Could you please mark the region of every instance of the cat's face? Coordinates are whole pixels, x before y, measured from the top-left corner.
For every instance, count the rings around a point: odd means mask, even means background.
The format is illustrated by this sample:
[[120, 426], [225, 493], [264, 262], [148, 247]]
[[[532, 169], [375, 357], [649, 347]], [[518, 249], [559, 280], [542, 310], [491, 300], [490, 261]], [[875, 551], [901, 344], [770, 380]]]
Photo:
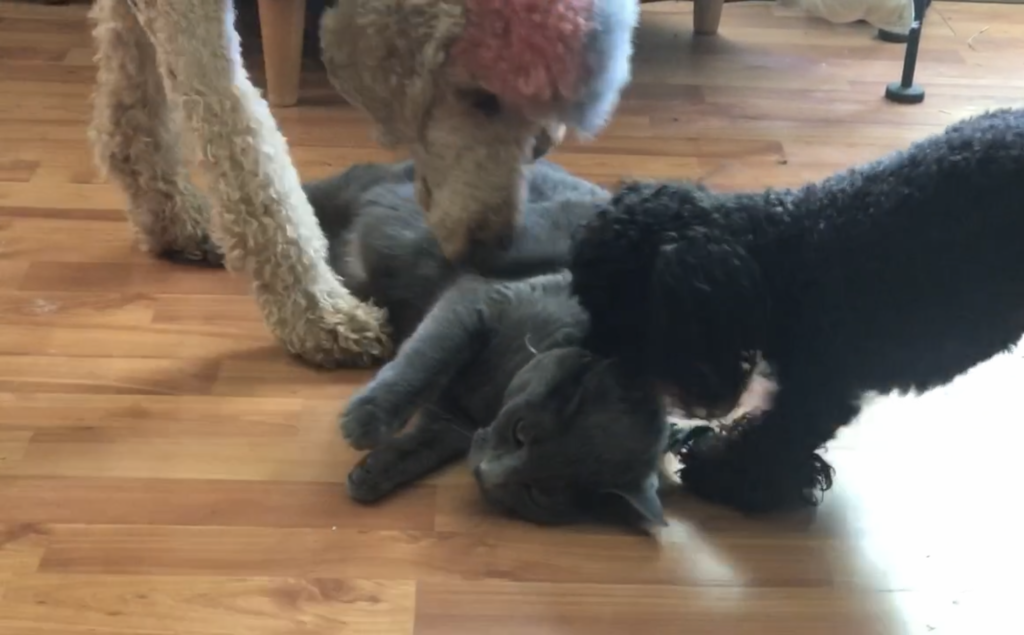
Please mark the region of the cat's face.
[[624, 377], [615, 363], [577, 348], [561, 348], [539, 354], [515, 376], [506, 393], [503, 408], [491, 425], [475, 433], [469, 461], [485, 499], [510, 513], [538, 523], [552, 524], [591, 519], [625, 521], [634, 524], [663, 524], [662, 511], [657, 492], [659, 464], [664, 454], [667, 424], [655, 390]]

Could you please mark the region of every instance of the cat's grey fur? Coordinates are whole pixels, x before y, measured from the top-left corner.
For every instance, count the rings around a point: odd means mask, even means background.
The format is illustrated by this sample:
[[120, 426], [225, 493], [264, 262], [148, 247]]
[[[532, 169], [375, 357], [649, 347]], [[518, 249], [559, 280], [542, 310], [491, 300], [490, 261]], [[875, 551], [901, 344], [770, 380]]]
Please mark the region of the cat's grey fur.
[[[331, 261], [357, 296], [370, 298], [388, 310], [400, 347], [397, 354], [349, 404], [341, 419], [343, 434], [355, 448], [371, 450], [348, 476], [350, 496], [365, 503], [375, 501], [467, 454], [484, 497], [501, 508], [534, 522], [557, 523], [601, 516], [659, 522], [663, 518], [656, 489], [668, 429], [658, 396], [651, 386], [624, 375], [616, 363], [598, 358], [577, 347], [587, 329], [587, 317], [571, 296], [568, 273], [559, 270], [568, 260], [572, 236], [578, 224], [592, 217], [609, 193], [541, 160], [530, 171], [528, 196], [515, 237], [505, 252], [478, 255], [477, 267], [491, 278], [458, 272], [443, 256], [413, 198], [411, 165], [360, 165], [328, 180], [307, 184], [306, 191], [331, 242]], [[552, 272], [527, 279], [519, 277], [540, 271]], [[398, 434], [414, 418], [409, 430]]]
[[[373, 301], [387, 309], [397, 345], [409, 335], [438, 296], [461, 272], [444, 257], [438, 243], [433, 237], [414, 198], [412, 161], [395, 164], [358, 164], [335, 176], [304, 184], [304, 189], [329, 241], [329, 256], [332, 267], [341, 274], [347, 287], [360, 299]], [[597, 203], [609, 200], [608, 191], [574, 176], [556, 164], [540, 159], [528, 171], [526, 203], [510, 245], [502, 251], [473, 250], [470, 256], [474, 268], [492, 278], [515, 279], [555, 271], [568, 265], [571, 237], [578, 226], [595, 215]]]

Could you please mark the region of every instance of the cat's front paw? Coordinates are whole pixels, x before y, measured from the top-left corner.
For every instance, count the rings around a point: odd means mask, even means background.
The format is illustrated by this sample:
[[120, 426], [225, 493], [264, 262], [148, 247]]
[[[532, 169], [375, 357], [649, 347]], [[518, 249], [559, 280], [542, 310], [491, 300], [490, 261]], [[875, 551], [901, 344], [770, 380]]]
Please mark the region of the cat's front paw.
[[395, 414], [388, 408], [370, 391], [365, 391], [352, 399], [341, 415], [340, 420], [340, 426], [344, 439], [354, 448], [358, 450], [369, 450], [379, 446], [401, 428], [403, 422], [397, 420]]
[[395, 486], [388, 477], [391, 466], [387, 463], [390, 457], [378, 450], [369, 453], [352, 469], [347, 478], [347, 490], [350, 497], [357, 502], [364, 504], [374, 503], [391, 493]]

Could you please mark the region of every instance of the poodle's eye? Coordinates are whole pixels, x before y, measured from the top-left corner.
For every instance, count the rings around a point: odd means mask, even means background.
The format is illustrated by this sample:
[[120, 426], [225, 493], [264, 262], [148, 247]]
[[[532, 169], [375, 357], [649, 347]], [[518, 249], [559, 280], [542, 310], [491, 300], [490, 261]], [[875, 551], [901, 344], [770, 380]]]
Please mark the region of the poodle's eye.
[[497, 96], [493, 93], [483, 90], [470, 90], [465, 93], [465, 98], [468, 104], [475, 110], [487, 117], [493, 117], [501, 114], [501, 103]]

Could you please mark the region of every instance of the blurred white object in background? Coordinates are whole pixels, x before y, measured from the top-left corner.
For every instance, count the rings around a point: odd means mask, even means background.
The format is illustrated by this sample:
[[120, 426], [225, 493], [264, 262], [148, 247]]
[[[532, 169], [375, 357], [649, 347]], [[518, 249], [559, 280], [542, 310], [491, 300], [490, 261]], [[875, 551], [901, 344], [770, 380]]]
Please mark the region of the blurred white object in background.
[[901, 34], [908, 34], [913, 18], [913, 0], [778, 0], [780, 6], [800, 9], [811, 15], [836, 23], [846, 23], [863, 20], [879, 29]]

